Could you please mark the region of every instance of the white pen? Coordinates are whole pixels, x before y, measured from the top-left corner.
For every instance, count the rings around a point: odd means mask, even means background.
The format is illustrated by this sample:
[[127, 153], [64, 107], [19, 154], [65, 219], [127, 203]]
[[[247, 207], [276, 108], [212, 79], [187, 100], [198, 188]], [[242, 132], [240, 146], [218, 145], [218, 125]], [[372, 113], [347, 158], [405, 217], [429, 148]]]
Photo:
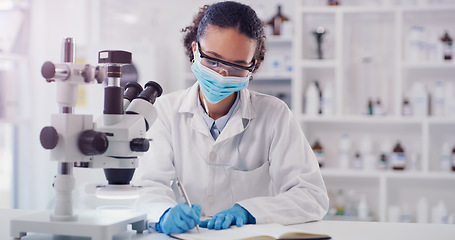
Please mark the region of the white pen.
[[[179, 187], [182, 194], [187, 204], [191, 207], [192, 207], [192, 205], [189, 199], [183, 186], [178, 178], [176, 178], [176, 180], [178, 187]], [[199, 225], [197, 223], [196, 227], [199, 233], [200, 233]]]

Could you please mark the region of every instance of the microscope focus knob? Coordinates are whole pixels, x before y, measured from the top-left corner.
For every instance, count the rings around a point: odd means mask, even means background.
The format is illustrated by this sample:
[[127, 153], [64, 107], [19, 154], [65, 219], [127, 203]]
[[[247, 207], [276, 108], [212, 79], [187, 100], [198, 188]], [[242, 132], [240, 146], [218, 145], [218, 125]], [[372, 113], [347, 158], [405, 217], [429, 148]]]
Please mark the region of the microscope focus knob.
[[51, 126], [47, 126], [42, 129], [40, 135], [40, 141], [43, 148], [50, 150], [55, 148], [58, 142], [58, 134], [55, 128]]
[[103, 66], [96, 66], [95, 77], [95, 78], [99, 84], [103, 83], [103, 82], [106, 78], [107, 77], [106, 68]]
[[136, 138], [130, 141], [130, 149], [135, 152], [147, 152], [149, 148], [149, 140], [144, 138]]
[[88, 64], [86, 64], [81, 74], [84, 79], [84, 80], [86, 83], [90, 83], [93, 79], [95, 75], [95, 69], [94, 69]]
[[42, 76], [46, 79], [51, 79], [55, 76], [56, 72], [55, 68], [56, 70], [55, 64], [54, 64], [51, 62], [48, 61], [44, 63], [41, 70]]
[[57, 65], [51, 62], [48, 61], [43, 64], [41, 71], [42, 76], [46, 79], [47, 82], [51, 82], [57, 80], [55, 79], [62, 80], [67, 80], [71, 74], [71, 70], [69, 66], [65, 64], [57, 64]]
[[84, 154], [90, 156], [103, 154], [108, 149], [109, 143], [106, 134], [101, 132], [97, 132], [93, 130], [86, 130], [79, 135], [79, 142], [78, 140], [79, 150]]

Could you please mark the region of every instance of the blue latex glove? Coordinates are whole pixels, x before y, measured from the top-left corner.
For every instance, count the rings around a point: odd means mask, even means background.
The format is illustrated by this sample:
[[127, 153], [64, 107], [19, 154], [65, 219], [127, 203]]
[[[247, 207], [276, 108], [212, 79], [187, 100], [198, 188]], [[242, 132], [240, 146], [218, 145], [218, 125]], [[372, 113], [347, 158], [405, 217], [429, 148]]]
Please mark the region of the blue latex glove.
[[205, 220], [200, 222], [200, 226], [205, 228], [218, 230], [222, 229], [226, 229], [230, 226], [235, 224], [236, 226], [240, 227], [245, 224], [255, 224], [256, 222], [255, 218], [245, 209], [239, 205], [236, 204], [231, 208], [220, 212], [216, 214], [211, 219]]
[[159, 222], [155, 224], [155, 229], [160, 232], [167, 234], [178, 233], [182, 233], [186, 231], [194, 228], [199, 222], [201, 210], [201, 206], [195, 204], [190, 207], [185, 203], [179, 203], [174, 207], [167, 210], [160, 218]]

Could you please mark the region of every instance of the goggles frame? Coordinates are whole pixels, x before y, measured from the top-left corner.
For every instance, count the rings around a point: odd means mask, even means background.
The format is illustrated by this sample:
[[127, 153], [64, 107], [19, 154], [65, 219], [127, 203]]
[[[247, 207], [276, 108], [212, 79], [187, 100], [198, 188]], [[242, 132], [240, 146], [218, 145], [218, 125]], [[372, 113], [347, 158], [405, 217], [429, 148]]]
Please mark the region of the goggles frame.
[[224, 65], [238, 68], [240, 69], [249, 71], [251, 73], [253, 72], [256, 66], [256, 62], [254, 58], [252, 60], [252, 65], [247, 67], [222, 60], [217, 58], [211, 57], [207, 55], [201, 50], [200, 44], [201, 43], [197, 42], [198, 46], [198, 50], [201, 58], [205, 58], [212, 61], [218, 62]]

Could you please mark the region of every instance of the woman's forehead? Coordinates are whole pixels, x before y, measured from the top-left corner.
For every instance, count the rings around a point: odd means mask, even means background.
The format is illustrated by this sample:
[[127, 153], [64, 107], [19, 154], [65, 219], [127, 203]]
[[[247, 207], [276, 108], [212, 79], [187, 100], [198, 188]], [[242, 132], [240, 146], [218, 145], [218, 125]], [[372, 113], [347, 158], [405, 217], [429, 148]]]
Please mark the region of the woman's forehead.
[[209, 25], [206, 30], [204, 35], [200, 39], [201, 48], [207, 53], [214, 55], [219, 55], [214, 57], [223, 58], [221, 59], [234, 62], [243, 61], [248, 64], [253, 59], [257, 44], [256, 40], [250, 38], [244, 34], [239, 33], [236, 28], [222, 28], [217, 26]]

